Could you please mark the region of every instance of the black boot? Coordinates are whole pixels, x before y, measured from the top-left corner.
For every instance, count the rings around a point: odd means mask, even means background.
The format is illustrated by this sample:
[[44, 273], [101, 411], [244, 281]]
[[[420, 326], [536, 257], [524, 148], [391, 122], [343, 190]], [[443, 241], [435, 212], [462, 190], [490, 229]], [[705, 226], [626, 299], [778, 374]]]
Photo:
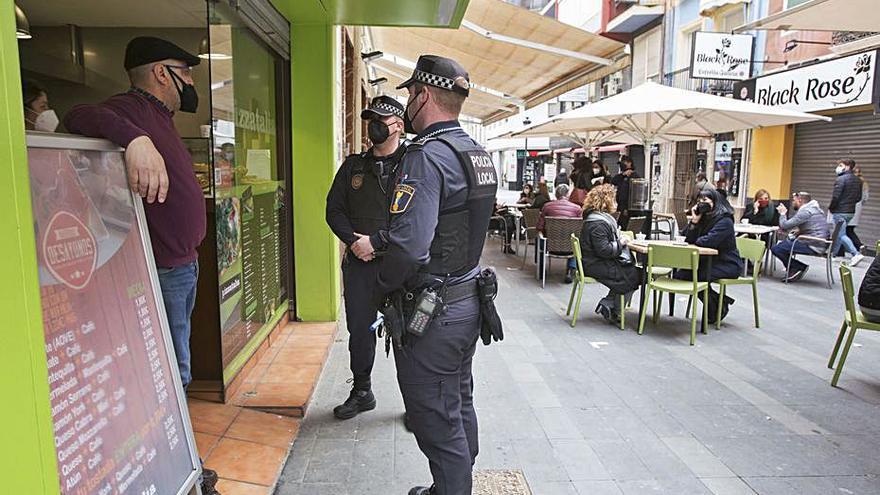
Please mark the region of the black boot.
[[575, 269], [568, 268], [564, 279], [564, 283], [568, 284], [572, 283], [575, 270]]
[[408, 495], [435, 495], [436, 492], [433, 484], [431, 487], [426, 487], [420, 486], [412, 488], [408, 493]]
[[215, 488], [215, 486], [218, 481], [218, 476], [215, 470], [203, 468], [201, 485], [202, 493], [204, 495], [221, 495]]
[[334, 415], [337, 419], [345, 420], [350, 419], [356, 416], [360, 413], [374, 409], [376, 406], [376, 401], [371, 389], [370, 377], [355, 377], [353, 387], [347, 400], [342, 404], [333, 409]]

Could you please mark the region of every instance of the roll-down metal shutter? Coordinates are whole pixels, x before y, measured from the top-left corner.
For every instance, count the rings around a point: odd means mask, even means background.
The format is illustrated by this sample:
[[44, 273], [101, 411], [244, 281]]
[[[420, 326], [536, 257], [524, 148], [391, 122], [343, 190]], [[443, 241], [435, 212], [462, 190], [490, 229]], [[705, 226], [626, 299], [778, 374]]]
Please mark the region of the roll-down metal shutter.
[[856, 233], [869, 250], [873, 248], [880, 237], [880, 118], [869, 112], [833, 116], [833, 122], [815, 122], [796, 125], [792, 174], [792, 192], [803, 191], [810, 192], [813, 198], [818, 200], [822, 208], [827, 211], [835, 178], [835, 164], [839, 158], [853, 158], [860, 166], [864, 177], [871, 186], [871, 196], [863, 204], [861, 218]]

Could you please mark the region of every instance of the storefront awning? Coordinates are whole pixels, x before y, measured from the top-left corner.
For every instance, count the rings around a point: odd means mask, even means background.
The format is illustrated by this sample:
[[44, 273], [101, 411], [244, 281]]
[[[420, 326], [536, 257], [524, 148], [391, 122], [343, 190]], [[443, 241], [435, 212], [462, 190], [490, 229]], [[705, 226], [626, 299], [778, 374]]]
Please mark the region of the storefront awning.
[[620, 34], [631, 34], [637, 32], [663, 16], [665, 8], [661, 5], [652, 6], [642, 5], [636, 5], [631, 7], [616, 17], [608, 23], [605, 33]]
[[[469, 105], [468, 114], [487, 123], [514, 114], [520, 106], [531, 107], [557, 96], [572, 88], [602, 77], [620, 65], [620, 60], [613, 60], [614, 55], [622, 54], [624, 44], [585, 31], [498, 0], [472, 0], [459, 29], [403, 28], [374, 27], [370, 29], [373, 49], [384, 52], [386, 58], [375, 63], [380, 73], [388, 59], [413, 62], [422, 54], [438, 54], [456, 59], [469, 71], [471, 82], [478, 90], [471, 93], [478, 105]], [[480, 93], [488, 95], [484, 100]], [[490, 105], [475, 109], [482, 104]], [[410, 69], [403, 73], [409, 75]]]
[[719, 9], [731, 5], [750, 3], [750, 0], [701, 0], [700, 5], [700, 16], [712, 16]]
[[880, 30], [880, 11], [877, 0], [813, 0], [736, 28], [734, 32], [740, 32], [754, 30], [797, 30], [820, 31], [848, 31], [871, 32]]

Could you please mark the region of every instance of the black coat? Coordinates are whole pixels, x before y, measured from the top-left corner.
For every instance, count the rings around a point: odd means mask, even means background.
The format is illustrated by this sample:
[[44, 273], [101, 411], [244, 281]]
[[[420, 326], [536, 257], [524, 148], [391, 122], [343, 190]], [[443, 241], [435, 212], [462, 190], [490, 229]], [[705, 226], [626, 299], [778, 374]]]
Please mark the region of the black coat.
[[616, 293], [627, 293], [638, 288], [641, 282], [642, 271], [632, 263], [623, 263], [620, 258], [624, 247], [620, 242], [617, 234], [617, 230], [605, 221], [597, 219], [588, 213], [581, 232], [580, 243], [585, 274], [595, 279]]
[[858, 293], [858, 302], [860, 306], [871, 309], [880, 311], [880, 256], [877, 256], [866, 272]]
[[[736, 246], [736, 238], [733, 219], [732, 215], [724, 215], [717, 219], [706, 217], [696, 224], [689, 223], [685, 231], [686, 241], [690, 244], [694, 244], [698, 246], [716, 249], [719, 253], [712, 258], [712, 271], [709, 275], [709, 280], [716, 280], [722, 278], [736, 278], [743, 274], [743, 262]], [[707, 264], [701, 259], [700, 271], [702, 275]]]
[[837, 177], [833, 188], [832, 197], [829, 207], [830, 213], [847, 213], [851, 214], [855, 212], [856, 204], [861, 200], [862, 194], [862, 180], [851, 172], [847, 172]]
[[779, 218], [779, 214], [776, 203], [771, 200], [766, 207], [759, 207], [758, 212], [754, 213], [754, 203], [749, 204], [745, 209], [743, 216], [744, 219], [748, 219], [750, 224], [769, 226], [778, 226]]

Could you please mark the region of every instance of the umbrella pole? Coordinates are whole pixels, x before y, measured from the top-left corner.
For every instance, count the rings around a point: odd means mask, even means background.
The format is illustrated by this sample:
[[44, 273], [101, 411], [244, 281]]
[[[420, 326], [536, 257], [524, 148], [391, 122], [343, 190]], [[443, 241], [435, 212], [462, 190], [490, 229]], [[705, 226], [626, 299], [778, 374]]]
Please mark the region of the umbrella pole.
[[654, 143], [647, 141], [643, 142], [644, 156], [644, 160], [646, 171], [646, 176], [648, 179], [648, 192], [647, 192], [649, 201], [648, 203], [649, 209], [653, 210], [653, 205], [654, 201], [653, 194], [653, 164], [651, 158], [651, 149]]

